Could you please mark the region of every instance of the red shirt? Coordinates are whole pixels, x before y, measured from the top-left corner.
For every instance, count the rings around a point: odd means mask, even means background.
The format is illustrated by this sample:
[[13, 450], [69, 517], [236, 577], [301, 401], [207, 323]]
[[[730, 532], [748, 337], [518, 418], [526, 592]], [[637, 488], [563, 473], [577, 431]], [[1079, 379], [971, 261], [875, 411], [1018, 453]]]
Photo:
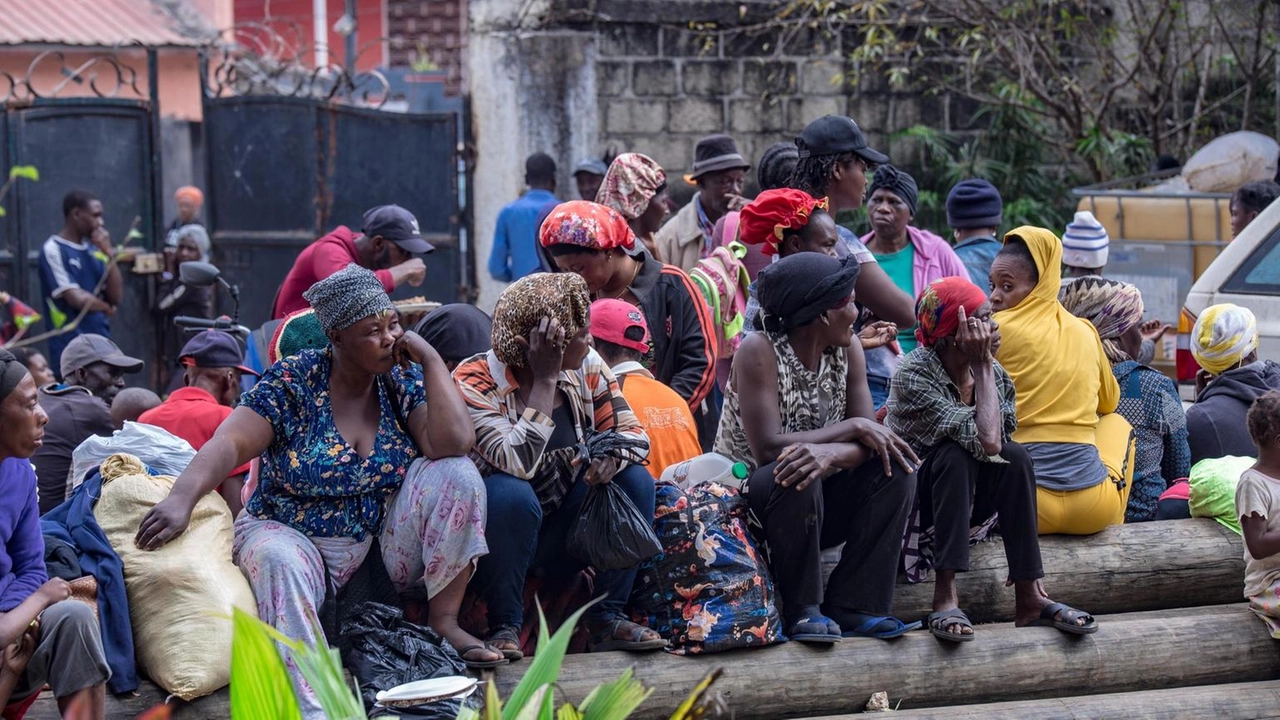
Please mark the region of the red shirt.
[[[301, 252], [280, 287], [272, 311], [272, 319], [281, 319], [293, 312], [309, 308], [310, 304], [301, 295], [318, 281], [328, 277], [343, 269], [350, 263], [359, 263], [354, 240], [359, 234], [345, 226], [340, 226], [311, 244]], [[395, 290], [395, 283], [389, 270], [382, 269], [374, 271], [388, 294]]]
[[[198, 452], [212, 437], [220, 425], [232, 412], [232, 408], [222, 405], [207, 391], [194, 387], [184, 387], [175, 391], [160, 405], [143, 413], [137, 421], [159, 427], [187, 441]], [[249, 462], [232, 471], [231, 476], [247, 473], [249, 469]]]

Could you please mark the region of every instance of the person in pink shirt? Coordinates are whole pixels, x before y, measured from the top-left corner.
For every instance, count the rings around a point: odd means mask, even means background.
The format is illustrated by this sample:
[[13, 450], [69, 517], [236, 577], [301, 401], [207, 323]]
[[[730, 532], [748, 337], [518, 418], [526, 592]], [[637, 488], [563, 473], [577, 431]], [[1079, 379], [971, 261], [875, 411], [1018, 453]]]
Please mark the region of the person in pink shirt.
[[301, 295], [311, 286], [354, 263], [374, 271], [388, 295], [405, 283], [416, 287], [424, 281], [426, 270], [423, 260], [412, 255], [432, 252], [435, 248], [421, 237], [418, 221], [409, 211], [397, 205], [382, 205], [365, 212], [361, 233], [357, 233], [346, 226], [340, 226], [311, 244], [300, 253], [277, 293], [272, 312], [272, 319], [282, 319], [291, 313], [311, 307]]

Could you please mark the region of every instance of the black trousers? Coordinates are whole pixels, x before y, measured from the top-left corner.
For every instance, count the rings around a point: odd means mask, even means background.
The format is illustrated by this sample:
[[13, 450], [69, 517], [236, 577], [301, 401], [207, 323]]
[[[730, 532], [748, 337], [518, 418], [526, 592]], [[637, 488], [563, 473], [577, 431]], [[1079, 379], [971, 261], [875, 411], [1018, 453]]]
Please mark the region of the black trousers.
[[1010, 579], [1017, 581], [1035, 580], [1044, 577], [1037, 532], [1036, 486], [1032, 459], [1022, 445], [1006, 441], [1000, 456], [1008, 463], [993, 463], [980, 461], [958, 443], [948, 440], [934, 448], [924, 459], [919, 472], [919, 490], [922, 527], [934, 526], [934, 569], [961, 572], [969, 570], [969, 529], [973, 519], [984, 520], [994, 512], [998, 513], [1000, 533], [1004, 541]]
[[841, 560], [830, 576], [825, 595], [827, 605], [844, 610], [886, 615], [891, 613], [904, 532], [914, 499], [917, 476], [895, 463], [892, 477], [885, 474], [882, 461], [877, 457], [852, 470], [846, 470], [800, 490], [779, 486], [774, 479], [775, 462], [757, 469], [748, 480], [748, 504], [763, 526], [771, 570], [789, 621], [803, 607], [824, 604], [821, 550], [844, 543]]

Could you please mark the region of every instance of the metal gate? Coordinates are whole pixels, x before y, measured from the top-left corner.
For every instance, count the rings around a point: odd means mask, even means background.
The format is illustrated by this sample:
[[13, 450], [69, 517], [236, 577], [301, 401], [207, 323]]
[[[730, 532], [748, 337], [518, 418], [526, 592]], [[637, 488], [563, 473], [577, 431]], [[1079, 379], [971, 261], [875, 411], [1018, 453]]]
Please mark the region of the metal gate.
[[201, 74], [209, 79], [204, 104], [209, 210], [215, 259], [230, 281], [240, 285], [242, 322], [253, 328], [268, 320], [276, 292], [300, 250], [339, 224], [359, 231], [364, 211], [377, 205], [395, 203], [409, 209], [418, 218], [422, 233], [438, 250], [424, 258], [429, 272], [422, 287], [401, 287], [395, 297], [425, 296], [429, 301], [452, 302], [466, 299], [465, 264], [459, 248], [460, 213], [458, 199], [458, 117], [453, 114], [408, 114], [381, 110], [368, 86], [378, 82], [375, 74], [351, 79], [336, 69], [286, 81], [280, 74], [250, 82], [221, 68]]
[[[158, 214], [159, 161], [154, 152], [157, 129], [154, 96], [139, 90], [134, 71], [107, 54], [73, 67], [60, 68], [66, 80], [54, 88], [36, 88], [28, 79], [3, 76], [0, 97], [0, 170], [7, 179], [11, 166], [32, 164], [39, 172], [39, 182], [16, 181], [1, 201], [6, 213], [0, 220], [0, 288], [12, 292], [48, 317], [40, 286], [38, 258], [44, 241], [63, 228], [62, 200], [66, 193], [76, 188], [96, 194], [104, 205], [106, 226], [115, 244], [123, 243], [132, 228], [143, 235], [129, 243], [154, 250], [161, 225]], [[149, 360], [155, 357], [156, 340], [151, 313], [151, 282], [124, 269], [125, 297], [112, 321], [112, 337], [126, 353]], [[71, 82], [87, 85], [103, 97], [59, 98], [58, 91]], [[51, 51], [36, 58], [29, 67], [30, 78], [38, 65], [63, 63], [61, 54]], [[46, 323], [32, 330], [32, 335], [49, 327]]]

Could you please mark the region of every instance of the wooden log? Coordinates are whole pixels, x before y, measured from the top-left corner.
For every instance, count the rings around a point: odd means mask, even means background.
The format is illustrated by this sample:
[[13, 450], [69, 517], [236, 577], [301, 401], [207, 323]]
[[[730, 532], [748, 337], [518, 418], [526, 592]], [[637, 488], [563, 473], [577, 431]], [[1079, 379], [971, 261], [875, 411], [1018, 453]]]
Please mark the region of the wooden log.
[[[1040, 540], [1046, 588], [1054, 599], [1099, 614], [1235, 603], [1243, 600], [1243, 546], [1241, 537], [1208, 518], [1118, 525], [1092, 536], [1042, 536]], [[1003, 541], [997, 539], [971, 547], [971, 570], [957, 577], [962, 607], [974, 622], [1007, 622], [1013, 620], [1014, 602], [1013, 588], [1005, 586], [1007, 570]], [[898, 584], [894, 609], [899, 618], [918, 619], [930, 613], [933, 587], [932, 578], [920, 584]], [[834, 561], [824, 564], [827, 574], [834, 566]]]
[[[579, 702], [597, 685], [614, 679], [628, 666], [653, 693], [634, 717], [638, 720], [668, 717], [704, 675], [719, 667], [726, 671], [715, 687], [739, 720], [816, 716], [857, 712], [874, 692], [887, 691], [892, 707], [901, 701], [904, 708], [947, 706], [1269, 680], [1280, 674], [1280, 655], [1264, 624], [1243, 607], [1196, 614], [1179, 612], [1128, 620], [1102, 616], [1100, 632], [1090, 636], [1068, 636], [1050, 628], [1017, 628], [1004, 624], [980, 627], [975, 641], [963, 645], [945, 644], [922, 631], [888, 642], [869, 639], [848, 640], [824, 650], [792, 642], [770, 648], [701, 657], [607, 653], [566, 657], [558, 685], [558, 697]], [[507, 697], [527, 667], [527, 662], [496, 669], [500, 692]]]
[[[1083, 718], [1126, 718], [1130, 720], [1175, 720], [1198, 717], [1219, 720], [1233, 720], [1280, 719], [1280, 681], [1268, 681], [1097, 695], [900, 711], [890, 715], [895, 720], [1025, 720], [1030, 717], [1039, 720], [1079, 720]], [[809, 720], [853, 720], [857, 718], [868, 718], [867, 714], [830, 716]]]

